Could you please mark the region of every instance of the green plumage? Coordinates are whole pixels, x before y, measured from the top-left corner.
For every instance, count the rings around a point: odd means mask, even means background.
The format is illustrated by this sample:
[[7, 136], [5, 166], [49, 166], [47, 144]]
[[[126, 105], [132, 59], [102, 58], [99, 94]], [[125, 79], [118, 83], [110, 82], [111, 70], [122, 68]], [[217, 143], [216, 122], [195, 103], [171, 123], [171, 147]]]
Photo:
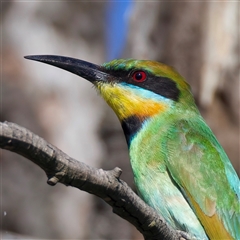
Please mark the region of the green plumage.
[[[191, 211], [186, 207], [182, 202], [185, 198], [193, 209], [193, 207], [185, 189], [191, 194], [202, 210], [206, 215], [211, 216], [216, 212], [222, 219], [229, 232], [231, 232], [234, 239], [238, 239], [240, 232], [240, 214], [239, 191], [239, 180], [225, 153], [209, 128], [198, 113], [185, 111], [176, 113], [174, 107], [172, 112], [157, 116], [147, 122], [131, 142], [130, 149], [131, 162], [134, 174], [135, 181], [141, 195], [151, 206], [160, 211], [162, 215], [166, 217], [167, 221], [174, 227], [178, 226], [182, 230], [188, 226], [191, 218]], [[203, 239], [204, 235], [200, 227], [192, 222], [192, 225], [187, 230], [199, 238]], [[162, 198], [168, 199], [164, 205], [159, 199], [160, 194], [165, 196]], [[168, 212], [173, 214], [166, 214], [166, 207], [169, 203]], [[183, 199], [180, 198], [179, 191], [184, 195]], [[171, 198], [175, 198], [176, 202], [171, 202]]]
[[226, 154], [210, 129], [202, 118], [196, 106], [188, 84], [174, 69], [166, 65], [152, 61], [143, 60], [123, 59], [113, 61], [100, 66], [80, 60], [61, 56], [29, 56], [27, 58], [47, 63], [62, 68], [85, 78], [94, 84], [106, 101], [116, 113], [122, 125], [128, 144], [131, 163], [135, 181], [139, 194], [146, 202], [160, 213], [172, 227], [185, 231], [198, 239], [240, 239], [240, 184], [239, 179]]

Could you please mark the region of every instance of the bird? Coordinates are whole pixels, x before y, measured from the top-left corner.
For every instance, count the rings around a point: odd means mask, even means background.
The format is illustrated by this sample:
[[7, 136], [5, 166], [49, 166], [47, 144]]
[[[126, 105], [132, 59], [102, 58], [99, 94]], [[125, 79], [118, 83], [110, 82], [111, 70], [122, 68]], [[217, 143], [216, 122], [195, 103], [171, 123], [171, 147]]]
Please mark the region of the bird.
[[116, 114], [121, 124], [127, 143], [134, 180], [139, 196], [150, 206], [163, 216], [167, 223], [175, 229], [187, 232], [195, 239], [240, 239], [240, 183], [239, 178], [224, 150], [201, 115], [196, 105], [190, 86], [185, 80], [174, 68], [159, 62], [148, 60], [124, 59], [118, 59], [99, 65], [74, 58], [52, 55], [31, 55], [24, 58], [52, 65], [78, 75], [92, 83], [103, 98]]

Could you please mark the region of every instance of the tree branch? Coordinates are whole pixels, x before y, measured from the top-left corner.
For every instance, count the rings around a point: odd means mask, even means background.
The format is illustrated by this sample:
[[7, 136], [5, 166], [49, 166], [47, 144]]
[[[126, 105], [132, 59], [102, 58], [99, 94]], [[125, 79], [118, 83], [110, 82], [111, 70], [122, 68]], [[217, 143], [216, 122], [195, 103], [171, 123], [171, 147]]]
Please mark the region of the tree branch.
[[162, 239], [164, 240], [191, 239], [186, 233], [180, 231], [176, 231], [169, 227], [163, 218], [137, 196], [126, 183], [119, 178], [122, 172], [120, 168], [116, 168], [110, 171], [105, 171], [101, 169], [97, 169], [89, 166], [70, 157], [66, 154], [30, 131], [16, 124], [7, 122], [1, 123], [0, 121], [0, 148], [8, 150], [17, 153], [25, 157], [36, 164], [44, 170], [48, 178], [47, 183], [53, 186], [59, 182], [68, 186], [71, 186], [95, 195], [101, 198], [113, 208], [113, 212], [134, 225], [143, 235], [145, 239]]

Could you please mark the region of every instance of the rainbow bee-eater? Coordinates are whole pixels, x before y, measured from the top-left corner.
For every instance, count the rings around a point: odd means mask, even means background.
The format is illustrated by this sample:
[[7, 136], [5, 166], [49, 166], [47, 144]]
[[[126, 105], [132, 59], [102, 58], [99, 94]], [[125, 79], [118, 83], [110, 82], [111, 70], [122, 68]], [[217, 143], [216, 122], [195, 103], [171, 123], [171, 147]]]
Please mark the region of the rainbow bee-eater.
[[97, 65], [84, 61], [67, 57], [46, 55], [38, 56], [27, 56], [26, 58], [49, 64], [64, 69], [84, 78], [91, 82], [114, 111], [118, 117], [122, 126], [128, 146], [131, 165], [133, 171], [134, 179], [140, 197], [149, 205], [159, 212], [173, 228], [185, 231], [197, 239], [240, 239], [240, 184], [239, 179], [230, 161], [225, 152], [208, 126], [203, 119], [196, 105], [189, 85], [180, 74], [176, 72], [173, 68], [158, 62], [145, 60], [123, 59], [111, 61], [102, 65]]

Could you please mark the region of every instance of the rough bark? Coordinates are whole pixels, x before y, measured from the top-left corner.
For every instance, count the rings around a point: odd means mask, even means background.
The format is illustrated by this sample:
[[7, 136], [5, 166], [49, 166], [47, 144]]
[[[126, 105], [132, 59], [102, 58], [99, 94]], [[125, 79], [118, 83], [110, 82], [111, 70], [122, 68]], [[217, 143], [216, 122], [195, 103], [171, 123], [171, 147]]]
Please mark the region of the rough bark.
[[37, 165], [44, 170], [48, 178], [47, 183], [53, 186], [59, 182], [67, 186], [71, 186], [95, 195], [101, 198], [112, 207], [114, 213], [125, 219], [134, 225], [143, 235], [145, 239], [164, 239], [168, 240], [185, 239], [191, 239], [186, 233], [174, 230], [168, 226], [164, 219], [160, 216], [150, 207], [143, 202], [131, 189], [125, 182], [120, 179], [121, 169], [117, 167], [112, 170], [108, 171], [91, 167], [70, 157], [66, 154], [40, 137], [36, 135], [27, 129], [13, 123], [5, 122], [0, 124], [1, 129], [0, 148], [8, 150], [17, 153], [25, 157]]

